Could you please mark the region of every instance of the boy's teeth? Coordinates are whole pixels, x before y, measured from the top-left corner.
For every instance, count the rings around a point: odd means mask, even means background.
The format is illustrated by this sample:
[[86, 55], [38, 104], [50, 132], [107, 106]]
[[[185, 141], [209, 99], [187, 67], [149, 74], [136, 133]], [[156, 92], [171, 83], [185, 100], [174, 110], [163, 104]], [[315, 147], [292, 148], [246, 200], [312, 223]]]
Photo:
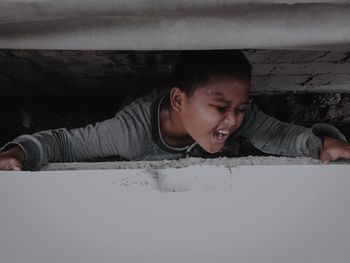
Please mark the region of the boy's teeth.
[[215, 133], [216, 131], [216, 136], [220, 139], [221, 139], [225, 136], [229, 134], [229, 132], [225, 130], [216, 130]]
[[222, 130], [218, 130], [219, 133], [223, 135], [226, 135], [230, 133], [227, 131]]

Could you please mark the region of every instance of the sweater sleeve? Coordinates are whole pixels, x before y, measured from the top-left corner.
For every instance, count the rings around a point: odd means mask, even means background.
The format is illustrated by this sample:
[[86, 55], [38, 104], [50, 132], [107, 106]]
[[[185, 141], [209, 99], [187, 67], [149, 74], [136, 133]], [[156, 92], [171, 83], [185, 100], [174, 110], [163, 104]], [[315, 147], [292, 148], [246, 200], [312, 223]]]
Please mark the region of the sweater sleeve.
[[21, 147], [25, 154], [26, 158], [23, 169], [26, 170], [38, 170], [44, 165], [50, 162], [69, 162], [90, 161], [95, 159], [111, 157], [112, 156], [119, 156], [118, 141], [115, 135], [120, 134], [117, 128], [118, 126], [118, 120], [112, 119], [93, 125], [89, 125], [85, 127], [69, 130], [64, 128], [53, 130], [42, 131], [31, 135], [21, 135], [3, 147], [6, 149], [11, 145], [17, 145]]
[[149, 111], [145, 108], [149, 106], [135, 103], [119, 112], [112, 118], [95, 124], [91, 124], [81, 128], [71, 129], [67, 129], [63, 128], [38, 132], [31, 135], [22, 135], [5, 145], [1, 150], [3, 151], [9, 148], [13, 145], [17, 145], [24, 151], [26, 158], [23, 169], [26, 170], [38, 170], [44, 165], [50, 162], [71, 162], [94, 161], [118, 156], [130, 160], [138, 159], [147, 149], [147, 139], [151, 136], [150, 129]]
[[345, 136], [333, 126], [328, 124], [322, 123], [316, 124], [309, 128], [282, 122], [264, 113], [251, 103], [247, 110], [244, 122], [237, 132], [237, 134], [248, 139], [255, 147], [264, 152], [270, 154], [288, 156], [292, 157], [303, 156], [315, 158], [319, 158], [322, 148], [322, 137], [332, 137], [346, 142]]

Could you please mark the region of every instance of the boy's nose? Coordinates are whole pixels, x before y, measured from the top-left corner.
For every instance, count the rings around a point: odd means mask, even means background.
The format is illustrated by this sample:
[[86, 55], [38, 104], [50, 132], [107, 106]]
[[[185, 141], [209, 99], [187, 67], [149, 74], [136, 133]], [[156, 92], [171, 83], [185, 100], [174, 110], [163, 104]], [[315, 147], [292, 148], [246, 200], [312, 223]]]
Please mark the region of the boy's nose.
[[235, 126], [236, 124], [236, 117], [234, 113], [230, 112], [229, 111], [225, 117], [224, 122], [230, 125], [231, 126]]

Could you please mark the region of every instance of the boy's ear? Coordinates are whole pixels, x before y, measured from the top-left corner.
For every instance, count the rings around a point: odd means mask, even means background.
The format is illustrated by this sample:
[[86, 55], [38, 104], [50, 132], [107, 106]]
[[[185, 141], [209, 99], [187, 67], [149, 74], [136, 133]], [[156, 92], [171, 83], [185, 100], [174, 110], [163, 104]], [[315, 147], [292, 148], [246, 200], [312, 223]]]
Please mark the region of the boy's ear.
[[184, 93], [181, 89], [177, 87], [172, 87], [170, 91], [170, 103], [172, 108], [176, 111], [181, 112], [182, 107], [183, 103], [183, 99]]

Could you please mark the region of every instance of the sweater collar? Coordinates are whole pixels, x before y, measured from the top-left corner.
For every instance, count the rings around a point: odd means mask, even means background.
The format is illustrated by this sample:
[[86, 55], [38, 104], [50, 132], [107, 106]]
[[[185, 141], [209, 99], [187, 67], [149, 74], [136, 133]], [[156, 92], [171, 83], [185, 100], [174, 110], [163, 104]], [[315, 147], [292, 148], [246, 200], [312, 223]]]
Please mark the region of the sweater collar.
[[197, 144], [196, 142], [190, 145], [188, 145], [184, 147], [175, 147], [167, 144], [164, 140], [161, 133], [160, 120], [160, 115], [161, 107], [162, 103], [167, 96], [169, 96], [169, 91], [160, 94], [154, 102], [153, 101], [152, 108], [152, 115], [151, 119], [152, 125], [152, 134], [153, 138], [156, 143], [160, 148], [169, 152], [176, 153], [185, 153], [190, 151]]

